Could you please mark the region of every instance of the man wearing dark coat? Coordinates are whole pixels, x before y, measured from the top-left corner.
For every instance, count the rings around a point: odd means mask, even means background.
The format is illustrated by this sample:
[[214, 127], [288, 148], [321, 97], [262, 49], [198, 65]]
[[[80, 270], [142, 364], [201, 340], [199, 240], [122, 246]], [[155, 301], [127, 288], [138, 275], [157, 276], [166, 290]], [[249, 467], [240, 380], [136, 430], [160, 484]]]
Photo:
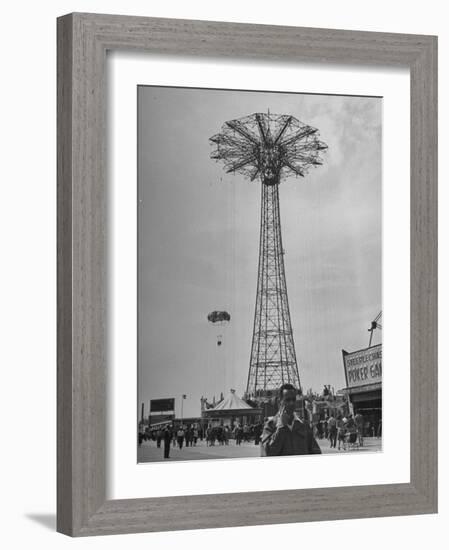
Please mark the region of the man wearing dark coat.
[[168, 459], [169, 457], [171, 439], [173, 437], [171, 429], [168, 427], [166, 427], [163, 433], [164, 445], [164, 459]]
[[313, 454], [321, 454], [320, 448], [308, 423], [300, 419], [295, 410], [297, 390], [292, 384], [283, 384], [279, 390], [279, 397], [280, 405], [278, 413], [266, 421], [263, 430], [261, 445], [261, 456], [279, 456]]

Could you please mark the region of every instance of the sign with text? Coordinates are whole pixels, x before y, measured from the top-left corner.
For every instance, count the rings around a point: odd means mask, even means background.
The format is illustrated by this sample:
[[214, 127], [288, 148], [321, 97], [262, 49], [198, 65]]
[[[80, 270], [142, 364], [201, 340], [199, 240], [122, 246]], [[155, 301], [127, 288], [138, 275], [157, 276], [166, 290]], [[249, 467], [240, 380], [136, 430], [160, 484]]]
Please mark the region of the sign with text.
[[382, 344], [350, 353], [343, 350], [343, 358], [347, 384], [348, 388], [356, 387], [376, 383], [382, 383]]
[[169, 414], [159, 414], [151, 416], [150, 415], [149, 424], [150, 429], [154, 429], [155, 427], [162, 426], [168, 424], [172, 424], [172, 423], [175, 418], [174, 412]]
[[165, 399], [154, 399], [150, 401], [150, 412], [166, 412], [175, 410], [175, 398], [167, 398]]

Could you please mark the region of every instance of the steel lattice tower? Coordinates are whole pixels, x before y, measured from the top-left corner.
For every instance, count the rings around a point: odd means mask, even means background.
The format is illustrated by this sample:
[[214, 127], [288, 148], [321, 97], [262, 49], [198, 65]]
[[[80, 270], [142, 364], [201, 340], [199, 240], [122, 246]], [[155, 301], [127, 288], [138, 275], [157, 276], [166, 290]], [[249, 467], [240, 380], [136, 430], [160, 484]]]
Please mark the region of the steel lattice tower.
[[210, 157], [224, 162], [226, 173], [241, 173], [252, 181], [259, 177], [261, 182], [261, 215], [258, 278], [253, 333], [246, 396], [260, 399], [287, 382], [301, 388], [293, 336], [286, 283], [279, 203], [279, 183], [289, 175], [304, 176], [310, 166], [323, 164], [319, 153], [328, 147], [318, 139], [318, 130], [299, 121], [292, 116], [256, 113], [246, 117], [226, 122], [219, 133], [210, 139], [216, 146]]

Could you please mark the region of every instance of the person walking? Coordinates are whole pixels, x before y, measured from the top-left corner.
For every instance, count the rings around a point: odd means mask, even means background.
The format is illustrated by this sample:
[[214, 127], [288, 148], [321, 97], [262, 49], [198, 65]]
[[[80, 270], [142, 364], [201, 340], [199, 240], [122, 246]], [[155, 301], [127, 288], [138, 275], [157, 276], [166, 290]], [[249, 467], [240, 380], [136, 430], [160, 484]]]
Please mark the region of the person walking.
[[346, 445], [345, 441], [346, 437], [346, 423], [347, 419], [342, 417], [341, 415], [338, 415], [337, 420], [337, 430], [338, 450], [340, 450], [342, 446], [344, 451], [345, 449], [346, 451]]
[[328, 420], [327, 424], [328, 428], [328, 435], [330, 442], [330, 448], [336, 448], [337, 436], [337, 421], [335, 417], [334, 417], [332, 413]]
[[164, 459], [169, 459], [170, 448], [170, 444], [172, 439], [172, 433], [170, 428], [166, 427], [163, 433], [164, 449]]
[[261, 440], [262, 430], [263, 428], [261, 424], [259, 423], [255, 425], [254, 430], [254, 443], [255, 445], [259, 445]]
[[206, 430], [206, 445], [209, 446], [213, 446], [214, 442], [214, 436], [212, 427], [209, 425]]
[[378, 439], [382, 437], [382, 418], [380, 418], [377, 428], [376, 432], [376, 436]]
[[326, 416], [323, 422], [323, 424], [324, 438], [327, 439], [329, 438], [328, 425], [328, 417]]
[[223, 426], [219, 426], [217, 427], [216, 428], [216, 432], [217, 440], [219, 445], [223, 445], [224, 440], [223, 439]]
[[241, 425], [237, 425], [235, 429], [235, 437], [236, 445], [240, 446], [241, 444], [243, 432], [241, 427], [239, 426]]
[[186, 430], [185, 435], [185, 447], [192, 446], [193, 434], [192, 427], [189, 425]]
[[179, 449], [182, 449], [184, 440], [185, 433], [182, 426], [181, 425], [177, 432], [177, 441]]
[[364, 420], [363, 415], [359, 412], [357, 412], [357, 413], [354, 417], [355, 424], [357, 429], [359, 446], [362, 447], [363, 445], [363, 435]]

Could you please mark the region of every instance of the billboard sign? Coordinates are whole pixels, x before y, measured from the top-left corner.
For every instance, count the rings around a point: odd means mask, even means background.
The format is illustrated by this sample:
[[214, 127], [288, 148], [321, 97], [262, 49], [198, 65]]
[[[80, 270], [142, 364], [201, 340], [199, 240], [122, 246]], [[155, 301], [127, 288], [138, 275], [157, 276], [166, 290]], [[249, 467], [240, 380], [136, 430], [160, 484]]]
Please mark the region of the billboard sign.
[[343, 350], [343, 358], [347, 384], [347, 388], [352, 388], [382, 382], [382, 344], [349, 353]]
[[168, 425], [172, 424], [174, 419], [175, 419], [175, 415], [173, 414], [163, 414], [159, 415], [160, 414], [152, 416], [151, 416], [149, 420], [149, 428], [152, 429], [162, 426]]
[[165, 412], [173, 412], [175, 409], [175, 398], [167, 398], [165, 399], [156, 399], [150, 400], [150, 412], [154, 412], [158, 413]]

